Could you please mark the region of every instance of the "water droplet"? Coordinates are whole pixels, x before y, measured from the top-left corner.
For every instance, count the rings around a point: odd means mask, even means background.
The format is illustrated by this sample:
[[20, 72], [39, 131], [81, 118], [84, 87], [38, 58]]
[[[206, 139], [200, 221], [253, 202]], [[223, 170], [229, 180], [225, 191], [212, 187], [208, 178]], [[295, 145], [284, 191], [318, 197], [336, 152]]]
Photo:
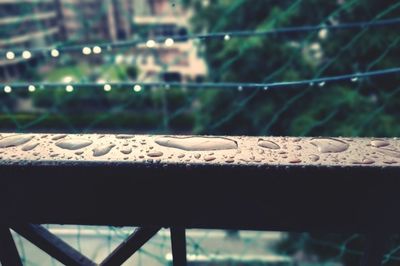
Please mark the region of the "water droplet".
[[121, 135], [116, 135], [116, 138], [119, 139], [130, 139], [136, 137], [133, 135], [127, 135], [119, 134]]
[[25, 151], [29, 151], [34, 149], [35, 148], [40, 144], [38, 143], [30, 143], [32, 144], [28, 144], [24, 146], [23, 146], [21, 150]]
[[92, 141], [87, 139], [77, 138], [70, 138], [72, 139], [67, 139], [57, 142], [55, 145], [61, 148], [71, 150], [75, 150], [83, 148], [88, 146], [92, 144], [94, 142]]
[[396, 150], [387, 148], [375, 148], [375, 150], [384, 155], [390, 156], [391, 157], [400, 158], [400, 152]]
[[280, 146], [276, 143], [271, 141], [260, 139], [259, 138], [258, 145], [261, 147], [271, 149], [280, 149]]
[[32, 139], [33, 137], [34, 136], [26, 135], [15, 135], [11, 136], [5, 137], [0, 140], [0, 148], [4, 148], [13, 147], [26, 143]]
[[51, 138], [51, 139], [57, 141], [55, 140], [59, 140], [66, 137], [68, 135], [64, 134], [62, 135], [57, 135]]
[[9, 60], [13, 60], [15, 57], [15, 53], [11, 51], [8, 51], [6, 54], [6, 58]]
[[384, 147], [389, 145], [391, 144], [387, 141], [383, 140], [372, 140], [370, 144], [374, 147], [380, 148], [378, 147]]
[[208, 156], [204, 156], [204, 160], [208, 162], [211, 161], [215, 160], [216, 158], [217, 157], [206, 155]]
[[149, 40], [146, 42], [146, 46], [149, 48], [154, 48], [156, 46], [156, 42], [153, 40]]
[[60, 53], [59, 52], [57, 49], [52, 49], [50, 52], [51, 56], [54, 57], [58, 57]]
[[22, 58], [26, 59], [30, 59], [32, 57], [32, 53], [30, 51], [26, 50], [22, 52]]
[[349, 145], [343, 141], [331, 138], [323, 138], [319, 139], [312, 139], [310, 143], [316, 146], [321, 153], [335, 153], [342, 152], [348, 149]]
[[67, 92], [72, 92], [74, 89], [75, 88], [71, 85], [67, 85], [65, 89], [66, 89]]
[[100, 54], [102, 52], [102, 48], [99, 46], [94, 46], [93, 49], [92, 48], [94, 54]]
[[87, 47], [85, 47], [82, 49], [82, 53], [85, 55], [87, 55], [91, 54], [91, 48]]
[[290, 160], [289, 163], [293, 163], [293, 164], [297, 163], [301, 163], [302, 161], [301, 160], [297, 158], [294, 158]]
[[85, 152], [82, 151], [78, 151], [74, 153], [77, 155], [81, 155]]
[[201, 155], [197, 153], [197, 154], [194, 155], [194, 158], [198, 159], [202, 156]]
[[130, 154], [132, 151], [132, 149], [128, 147], [126, 148], [122, 148], [120, 151], [121, 153], [126, 154]]
[[362, 161], [363, 164], [371, 164], [375, 163], [375, 161], [371, 159], [367, 158], [364, 158]]
[[147, 153], [147, 156], [152, 157], [160, 157], [164, 154], [162, 152], [158, 151], [154, 151]]
[[110, 84], [106, 84], [103, 86], [103, 90], [107, 92], [111, 91], [112, 88]]
[[318, 161], [320, 158], [318, 155], [312, 154], [310, 156], [309, 154], [309, 159], [314, 162]]
[[162, 146], [184, 150], [189, 151], [201, 151], [218, 150], [237, 149], [238, 147], [236, 141], [227, 138], [217, 137], [163, 137], [155, 140], [156, 143]]
[[28, 87], [28, 91], [30, 92], [34, 92], [36, 89], [37, 88], [33, 85], [29, 85]]
[[182, 154], [182, 153], [177, 156], [178, 158], [182, 158], [186, 155], [184, 154]]
[[226, 163], [233, 163], [234, 161], [234, 159], [230, 159], [232, 158], [225, 160]]
[[167, 38], [164, 43], [165, 45], [169, 47], [173, 45], [174, 44], [174, 40], [171, 38]]
[[115, 145], [113, 144], [107, 144], [105, 145], [99, 146], [93, 149], [93, 156], [97, 157], [105, 155], [110, 152], [113, 147], [115, 147]]

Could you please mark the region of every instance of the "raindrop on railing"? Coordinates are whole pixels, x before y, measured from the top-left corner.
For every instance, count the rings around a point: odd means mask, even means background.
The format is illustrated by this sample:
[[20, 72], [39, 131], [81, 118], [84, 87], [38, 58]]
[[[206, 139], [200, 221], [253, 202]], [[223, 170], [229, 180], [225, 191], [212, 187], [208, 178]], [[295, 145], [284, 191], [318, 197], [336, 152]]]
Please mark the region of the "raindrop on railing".
[[380, 147], [382, 147], [390, 145], [391, 144], [387, 141], [383, 140], [372, 140], [370, 144], [371, 144], [371, 146], [379, 148]]
[[335, 153], [342, 152], [348, 149], [349, 145], [343, 141], [331, 138], [323, 138], [319, 139], [315, 139], [311, 140], [311, 144], [312, 144], [317, 147], [320, 152], [323, 153]]
[[38, 143], [31, 143], [33, 144], [28, 144], [22, 147], [21, 150], [25, 151], [29, 151], [34, 149], [35, 148], [40, 144]]
[[312, 154], [310, 156], [309, 154], [309, 159], [314, 162], [318, 161], [320, 158], [318, 155]]
[[272, 149], [280, 149], [280, 146], [276, 143], [271, 141], [260, 139], [258, 142], [258, 146], [265, 148]]
[[121, 153], [126, 154], [130, 154], [132, 152], [132, 148], [126, 147], [128, 148], [122, 148], [120, 151]]
[[385, 155], [392, 157], [399, 158], [400, 158], [400, 152], [398, 150], [386, 148], [376, 148], [376, 152], [377, 151], [382, 154]]
[[34, 137], [30, 135], [14, 135], [12, 136], [5, 137], [1, 139], [0, 140], [0, 148], [4, 148], [13, 147], [23, 144], [27, 143], [29, 141]]
[[147, 156], [152, 157], [160, 157], [164, 154], [162, 152], [158, 151], [154, 151], [147, 153]]
[[93, 156], [97, 157], [105, 155], [110, 152], [113, 147], [115, 147], [115, 145], [113, 144], [109, 144], [105, 145], [99, 146], [93, 149]]
[[55, 145], [61, 148], [71, 150], [75, 150], [83, 148], [88, 146], [92, 144], [93, 142], [93, 141], [85, 139], [79, 138], [71, 138], [73, 139], [68, 139], [57, 142]]
[[57, 135], [51, 138], [53, 140], [59, 140], [66, 137], [68, 135], [65, 134], [61, 134], [63, 135]]
[[208, 155], [204, 157], [204, 160], [208, 162], [211, 161], [215, 160], [216, 158], [216, 157]]
[[237, 149], [238, 147], [236, 141], [227, 138], [217, 137], [164, 137], [154, 140], [159, 145], [167, 147], [180, 149], [188, 151], [201, 151], [216, 150], [220, 150]]

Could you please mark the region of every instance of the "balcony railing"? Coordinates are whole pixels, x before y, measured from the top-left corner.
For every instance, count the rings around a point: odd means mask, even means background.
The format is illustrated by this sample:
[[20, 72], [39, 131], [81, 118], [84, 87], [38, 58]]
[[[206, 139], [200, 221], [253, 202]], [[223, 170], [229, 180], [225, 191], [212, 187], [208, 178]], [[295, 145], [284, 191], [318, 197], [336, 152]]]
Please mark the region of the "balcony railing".
[[294, 231], [356, 232], [366, 234], [369, 240], [363, 265], [379, 265], [383, 252], [382, 247], [387, 235], [398, 231], [400, 216], [397, 207], [400, 200], [400, 140], [394, 139], [340, 138], [247, 137], [115, 135], [1, 134], [0, 143], [0, 208], [1, 212], [0, 261], [5, 265], [21, 265], [9, 228], [14, 230], [61, 262], [68, 265], [95, 265], [91, 261], [72, 248], [38, 224], [46, 223], [126, 226], [140, 226], [137, 230], [101, 263], [101, 265], [119, 265], [127, 259], [163, 227], [171, 228], [172, 250], [174, 265], [186, 265], [185, 228], [274, 230]]

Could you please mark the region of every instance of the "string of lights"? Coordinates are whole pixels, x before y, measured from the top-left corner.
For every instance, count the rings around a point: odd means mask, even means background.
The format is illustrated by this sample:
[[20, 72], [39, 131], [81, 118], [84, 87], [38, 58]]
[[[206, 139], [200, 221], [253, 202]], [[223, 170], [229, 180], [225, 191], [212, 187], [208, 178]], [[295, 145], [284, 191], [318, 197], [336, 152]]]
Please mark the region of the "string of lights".
[[173, 46], [175, 42], [184, 41], [189, 39], [208, 40], [206, 39], [220, 38], [226, 41], [230, 40], [232, 37], [245, 38], [260, 36], [280, 35], [294, 33], [300, 33], [324, 30], [325, 31], [332, 31], [380, 27], [400, 24], [400, 18], [393, 18], [384, 20], [343, 23], [332, 25], [312, 25], [288, 27], [279, 28], [263, 31], [231, 31], [200, 34], [176, 35], [167, 37], [163, 36], [152, 39], [137, 39], [125, 41], [109, 42], [96, 44], [60, 45], [52, 47], [38, 47], [30, 49], [8, 49], [10, 50], [0, 49], [0, 58], [4, 57], [8, 60], [13, 60], [20, 56], [24, 59], [30, 59], [32, 56], [41, 54], [48, 55], [55, 58], [59, 57], [60, 53], [79, 52], [83, 54], [83, 55], [100, 54], [105, 51], [111, 51], [115, 49], [127, 47], [133, 47], [142, 44], [149, 48], [154, 48], [160, 45], [168, 47]]
[[170, 88], [210, 88], [233, 89], [237, 89], [240, 91], [244, 89], [260, 89], [265, 90], [279, 88], [292, 88], [306, 86], [316, 86], [323, 87], [328, 83], [346, 81], [356, 82], [361, 79], [386, 75], [400, 73], [400, 67], [398, 67], [352, 74], [349, 74], [294, 81], [275, 82], [267, 83], [246, 83], [226, 82], [214, 83], [216, 82], [194, 83], [168, 82], [118, 82], [78, 83], [34, 83], [28, 84], [24, 83], [0, 84], [0, 85], [5, 93], [11, 93], [13, 89], [26, 89], [30, 92], [35, 92], [37, 88], [42, 89], [48, 88], [46, 89], [64, 88], [68, 92], [72, 92], [76, 88], [103, 88], [103, 90], [107, 92], [112, 90], [112, 88], [124, 88], [131, 87], [135, 92], [139, 92], [144, 88], [152, 87], [169, 89]]

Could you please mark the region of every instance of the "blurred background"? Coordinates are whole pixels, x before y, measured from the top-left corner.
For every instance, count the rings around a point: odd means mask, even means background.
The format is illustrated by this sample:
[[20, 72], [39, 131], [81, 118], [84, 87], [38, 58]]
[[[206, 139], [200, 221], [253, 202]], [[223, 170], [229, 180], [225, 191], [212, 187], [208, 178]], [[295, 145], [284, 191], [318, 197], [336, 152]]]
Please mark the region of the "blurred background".
[[[396, 137], [400, 135], [400, 74], [357, 79], [357, 73], [399, 67], [400, 51], [400, 22], [376, 27], [361, 26], [356, 28], [331, 30], [331, 26], [355, 22], [375, 23], [384, 20], [400, 18], [400, 1], [389, 0], [188, 0], [0, 0], [0, 130], [4, 132], [122, 133], [141, 134], [198, 134], [303, 136]], [[358, 265], [364, 245], [364, 236], [352, 234], [300, 233], [203, 230], [188, 230], [189, 265]], [[49, 229], [98, 263], [117, 245], [132, 232], [133, 228], [47, 225]], [[161, 232], [128, 261], [125, 265], [171, 265], [169, 234], [166, 230]], [[265, 83], [304, 80], [349, 74], [355, 77], [341, 82], [312, 82], [304, 86], [255, 89], [251, 87], [223, 88], [218, 85], [228, 82], [249, 83]], [[15, 233], [15, 238], [26, 265], [59, 265]], [[385, 265], [400, 265], [400, 240], [394, 235], [384, 259]], [[318, 30], [284, 32], [280, 28], [322, 25]], [[245, 38], [228, 33], [237, 31], [256, 32], [270, 31], [274, 34], [251, 34]], [[143, 84], [140, 85], [102, 86], [108, 83]], [[201, 83], [216, 83], [215, 87], [201, 87]], [[47, 88], [46, 83], [61, 83], [58, 87]], [[23, 89], [11, 85], [26, 84]], [[212, 36], [204, 39], [197, 34]], [[141, 83], [158, 83], [150, 86]], [[83, 86], [92, 83], [99, 86]], [[187, 84], [199, 84], [193, 88]]]

